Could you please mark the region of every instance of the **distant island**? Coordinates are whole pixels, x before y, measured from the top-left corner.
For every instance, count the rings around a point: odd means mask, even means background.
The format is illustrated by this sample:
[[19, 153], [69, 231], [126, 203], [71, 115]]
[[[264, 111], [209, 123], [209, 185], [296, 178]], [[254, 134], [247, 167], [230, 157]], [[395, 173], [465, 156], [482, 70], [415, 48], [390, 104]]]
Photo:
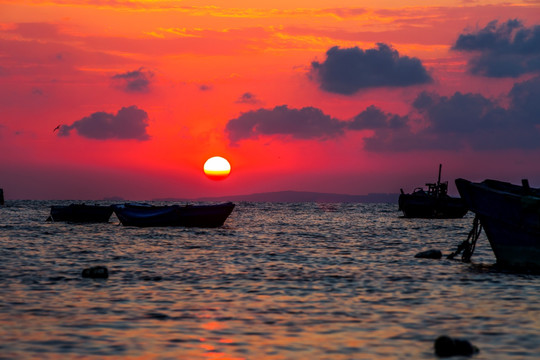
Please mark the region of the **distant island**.
[[399, 194], [387, 193], [372, 193], [365, 195], [355, 195], [311, 192], [295, 191], [279, 191], [277, 192], [272, 192], [258, 193], [246, 195], [237, 195], [218, 197], [206, 197], [194, 199], [162, 198], [152, 200], [155, 201], [230, 201], [239, 202], [243, 201], [250, 202], [310, 202], [333, 203], [397, 203]]

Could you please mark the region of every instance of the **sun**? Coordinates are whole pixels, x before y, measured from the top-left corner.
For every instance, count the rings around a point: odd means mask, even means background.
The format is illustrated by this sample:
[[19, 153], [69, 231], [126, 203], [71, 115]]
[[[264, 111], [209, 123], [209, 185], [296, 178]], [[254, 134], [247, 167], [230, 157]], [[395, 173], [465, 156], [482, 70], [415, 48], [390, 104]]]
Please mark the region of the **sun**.
[[205, 174], [209, 179], [214, 180], [223, 180], [229, 176], [231, 169], [230, 163], [224, 158], [219, 156], [215, 156], [208, 159], [205, 163], [203, 169]]

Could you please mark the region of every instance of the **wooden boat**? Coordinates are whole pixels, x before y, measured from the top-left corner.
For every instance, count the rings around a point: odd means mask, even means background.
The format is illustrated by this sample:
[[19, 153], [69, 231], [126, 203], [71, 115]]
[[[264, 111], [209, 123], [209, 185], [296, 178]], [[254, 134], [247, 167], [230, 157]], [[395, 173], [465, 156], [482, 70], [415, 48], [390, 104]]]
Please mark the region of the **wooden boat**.
[[412, 194], [405, 194], [402, 189], [398, 200], [399, 208], [407, 218], [461, 218], [466, 214], [468, 210], [462, 200], [459, 198], [450, 197], [447, 193], [448, 189], [448, 182], [441, 183], [441, 171], [442, 165], [440, 165], [438, 179], [437, 183], [427, 183], [427, 192], [422, 188], [416, 188]]
[[505, 266], [518, 267], [528, 267], [540, 268], [540, 189], [531, 188], [526, 180], [522, 180], [521, 186], [495, 180], [487, 179], [480, 183], [476, 183], [463, 179], [456, 179], [456, 185], [460, 194], [466, 205], [478, 217], [492, 248], [498, 264]]
[[78, 223], [87, 223], [108, 222], [113, 210], [111, 206], [92, 205], [80, 204], [71, 204], [66, 206], [51, 206], [50, 215], [47, 219], [47, 221], [62, 221]]
[[187, 205], [183, 206], [177, 205], [156, 206], [141, 204], [130, 204], [114, 205], [113, 208], [116, 215], [123, 225], [128, 226], [148, 227], [153, 226], [174, 226], [197, 227], [217, 227], [222, 226], [235, 207], [234, 203], [228, 202], [227, 203], [202, 205]]

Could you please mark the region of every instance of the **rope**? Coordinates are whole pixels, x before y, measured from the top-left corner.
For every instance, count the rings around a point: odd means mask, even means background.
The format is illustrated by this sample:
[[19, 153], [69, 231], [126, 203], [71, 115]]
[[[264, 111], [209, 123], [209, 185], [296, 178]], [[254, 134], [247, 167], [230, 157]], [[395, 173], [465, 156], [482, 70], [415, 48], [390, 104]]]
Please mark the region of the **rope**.
[[477, 241], [480, 235], [482, 230], [482, 226], [479, 220], [478, 216], [475, 216], [473, 223], [473, 227], [469, 233], [467, 240], [463, 241], [458, 247], [456, 251], [447, 256], [448, 259], [452, 259], [456, 256], [463, 251], [461, 258], [463, 262], [470, 262], [470, 261], [475, 249]]

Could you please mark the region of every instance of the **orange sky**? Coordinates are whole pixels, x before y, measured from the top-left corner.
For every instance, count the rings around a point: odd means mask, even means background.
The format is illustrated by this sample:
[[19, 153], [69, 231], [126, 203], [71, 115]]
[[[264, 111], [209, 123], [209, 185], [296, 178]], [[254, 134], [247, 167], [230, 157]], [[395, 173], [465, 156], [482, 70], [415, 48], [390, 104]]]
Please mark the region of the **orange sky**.
[[[296, 190], [355, 194], [408, 191], [436, 178], [439, 163], [443, 163], [443, 178], [452, 182], [457, 176], [479, 181], [489, 177], [515, 182], [528, 177], [532, 185], [540, 188], [540, 109], [534, 100], [540, 96], [540, 3], [536, 1], [409, 1], [405, 7], [402, 1], [344, 1], [246, 1], [0, 0], [0, 184], [7, 199], [99, 199], [115, 195], [134, 200], [170, 197], [187, 198], [234, 195], [269, 191]], [[224, 181], [210, 181], [201, 170], [207, 158], [217, 155], [227, 158], [231, 164], [232, 174]]]

